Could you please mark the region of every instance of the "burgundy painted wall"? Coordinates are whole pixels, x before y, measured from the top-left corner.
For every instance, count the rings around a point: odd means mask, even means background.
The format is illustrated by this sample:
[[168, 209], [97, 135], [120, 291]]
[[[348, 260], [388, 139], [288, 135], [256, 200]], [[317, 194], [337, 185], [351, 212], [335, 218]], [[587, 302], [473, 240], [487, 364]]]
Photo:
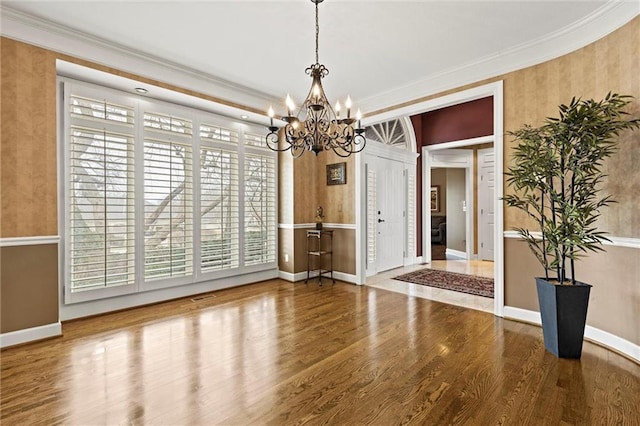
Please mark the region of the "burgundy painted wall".
[[[420, 154], [423, 146], [474, 138], [493, 134], [493, 97], [488, 97], [424, 113], [410, 117], [416, 137], [417, 150]], [[422, 162], [419, 158], [416, 171], [416, 225], [416, 256], [422, 256]]]

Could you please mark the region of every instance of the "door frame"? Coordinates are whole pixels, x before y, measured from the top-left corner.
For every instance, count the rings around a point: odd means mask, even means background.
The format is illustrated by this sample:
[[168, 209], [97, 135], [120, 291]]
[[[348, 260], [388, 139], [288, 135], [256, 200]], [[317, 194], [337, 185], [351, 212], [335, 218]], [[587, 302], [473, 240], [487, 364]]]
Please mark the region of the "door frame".
[[[459, 168], [465, 170], [465, 198], [467, 203], [466, 207], [465, 222], [465, 240], [466, 238], [465, 250], [466, 260], [471, 260], [473, 256], [473, 205], [473, 152], [469, 150], [450, 148], [443, 148], [443, 146], [449, 144], [440, 144], [436, 145], [428, 146], [423, 147], [422, 202], [422, 231], [423, 251], [422, 261], [429, 264], [432, 260], [431, 243], [431, 218], [429, 190], [431, 186], [431, 168]], [[446, 155], [438, 156], [439, 152]], [[479, 144], [485, 142], [475, 142], [474, 144]]]
[[[443, 96], [387, 109], [379, 113], [374, 113], [363, 119], [365, 125], [418, 114], [491, 96], [493, 97], [493, 135], [495, 162], [495, 179], [496, 177], [494, 200], [495, 223], [494, 236], [494, 315], [504, 317], [504, 215], [502, 198], [504, 193], [504, 148], [503, 144], [504, 124], [504, 107], [503, 80], [456, 92]], [[361, 187], [362, 162], [360, 156], [356, 156], [356, 167], [358, 176], [356, 184], [356, 210], [356, 272], [359, 283], [363, 283], [365, 278], [364, 263], [362, 255], [366, 242], [362, 231], [364, 224], [362, 216], [363, 197]]]

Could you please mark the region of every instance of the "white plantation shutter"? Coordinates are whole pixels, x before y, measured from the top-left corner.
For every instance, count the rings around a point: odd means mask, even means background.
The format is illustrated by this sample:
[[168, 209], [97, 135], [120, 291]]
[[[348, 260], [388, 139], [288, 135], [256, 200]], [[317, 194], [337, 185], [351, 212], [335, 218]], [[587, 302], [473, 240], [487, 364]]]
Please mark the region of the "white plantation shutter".
[[201, 271], [205, 272], [239, 267], [239, 217], [238, 194], [238, 157], [236, 152], [210, 147], [201, 147], [200, 154], [200, 206], [201, 210], [200, 227], [200, 245]]
[[144, 117], [144, 127], [149, 130], [154, 130], [169, 134], [185, 135], [188, 136], [192, 135], [192, 123], [190, 120], [164, 114], [145, 112]]
[[416, 254], [416, 225], [415, 221], [416, 201], [416, 193], [415, 176], [414, 172], [407, 172], [407, 204], [406, 208], [407, 220], [406, 219], [407, 227], [407, 252], [406, 256], [410, 258], [414, 257]]
[[244, 265], [251, 265], [274, 262], [276, 250], [276, 193], [275, 158], [271, 156], [252, 154], [246, 153], [244, 167], [244, 196], [245, 200], [244, 207]]
[[133, 107], [129, 106], [116, 104], [105, 100], [101, 100], [91, 99], [75, 95], [70, 96], [70, 112], [71, 116], [99, 122], [109, 122], [132, 125], [134, 124], [134, 114]]
[[208, 281], [222, 277], [276, 270], [277, 216], [276, 155], [267, 149], [262, 129], [202, 111], [59, 77], [66, 105], [62, 114], [64, 134], [62, 179], [64, 183], [64, 275], [65, 303], [74, 303]]
[[193, 271], [192, 170], [191, 121], [160, 114], [145, 112], [144, 167], [144, 222], [145, 280], [151, 280], [192, 275]]
[[367, 178], [366, 185], [367, 203], [367, 267], [369, 268], [375, 266], [377, 249], [377, 198], [377, 178], [376, 171], [370, 169], [367, 164], [366, 174]]
[[245, 145], [255, 147], [267, 149], [266, 138], [264, 135], [255, 134], [249, 133], [245, 133], [244, 137], [245, 141]]
[[134, 112], [132, 107], [86, 97], [69, 96], [70, 117], [66, 147], [67, 174], [66, 195], [67, 212], [65, 221], [67, 240], [65, 247], [67, 263], [67, 287], [71, 293], [135, 284], [135, 259], [134, 182], [133, 178], [134, 162], [134, 141], [133, 134]]
[[206, 142], [221, 142], [230, 143], [236, 145], [238, 144], [239, 136], [238, 132], [233, 130], [224, 128], [219, 126], [208, 124], [201, 124], [200, 127], [200, 135], [201, 141]]

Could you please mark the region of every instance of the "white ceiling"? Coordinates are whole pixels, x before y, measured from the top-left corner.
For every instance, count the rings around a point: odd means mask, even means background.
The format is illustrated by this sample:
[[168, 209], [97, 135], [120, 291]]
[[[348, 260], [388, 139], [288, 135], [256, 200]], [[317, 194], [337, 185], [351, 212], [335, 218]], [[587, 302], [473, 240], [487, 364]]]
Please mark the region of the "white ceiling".
[[[386, 94], [405, 91], [408, 97], [412, 88], [463, 69], [472, 70], [510, 53], [522, 52], [555, 36], [560, 36], [602, 14], [612, 3], [604, 1], [365, 1], [327, 0], [319, 5], [320, 21], [320, 61], [331, 70], [323, 82], [330, 100], [351, 96], [355, 102], [365, 105], [370, 109], [383, 107], [379, 101]], [[262, 97], [282, 99], [289, 91], [299, 105], [309, 89], [310, 80], [303, 71], [314, 62], [314, 6], [310, 0], [268, 1], [50, 1], [3, 1], [4, 7], [55, 23], [106, 42], [207, 74], [259, 92]], [[266, 105], [249, 105], [256, 108], [266, 109]], [[415, 93], [414, 98], [426, 94]]]

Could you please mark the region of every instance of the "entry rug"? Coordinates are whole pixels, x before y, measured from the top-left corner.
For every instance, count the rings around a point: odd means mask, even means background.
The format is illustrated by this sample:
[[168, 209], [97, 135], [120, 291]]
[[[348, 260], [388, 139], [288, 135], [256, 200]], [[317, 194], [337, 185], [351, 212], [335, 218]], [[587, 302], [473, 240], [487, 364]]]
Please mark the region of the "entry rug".
[[480, 277], [457, 273], [431, 269], [421, 269], [393, 278], [393, 279], [426, 286], [455, 291], [486, 297], [494, 298], [494, 280], [491, 278]]

